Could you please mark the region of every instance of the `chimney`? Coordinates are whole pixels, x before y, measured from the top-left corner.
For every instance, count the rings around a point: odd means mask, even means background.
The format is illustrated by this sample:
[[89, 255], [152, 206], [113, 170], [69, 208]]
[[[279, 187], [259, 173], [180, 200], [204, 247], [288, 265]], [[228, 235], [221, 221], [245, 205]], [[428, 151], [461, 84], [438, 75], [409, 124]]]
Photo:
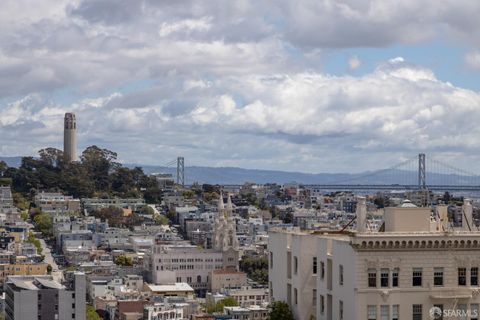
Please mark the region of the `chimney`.
[[358, 233], [362, 233], [366, 231], [367, 213], [366, 202], [366, 198], [364, 197], [359, 196], [357, 197], [356, 216], [356, 221], [357, 223], [356, 228]]
[[449, 229], [448, 212], [448, 206], [444, 205], [439, 205], [441, 206], [437, 206], [437, 210], [439, 221], [439, 231], [446, 231]]
[[464, 199], [464, 203], [462, 207], [462, 213], [463, 211], [462, 218], [462, 229], [466, 231], [472, 231], [473, 229], [473, 213], [472, 200], [468, 199]]

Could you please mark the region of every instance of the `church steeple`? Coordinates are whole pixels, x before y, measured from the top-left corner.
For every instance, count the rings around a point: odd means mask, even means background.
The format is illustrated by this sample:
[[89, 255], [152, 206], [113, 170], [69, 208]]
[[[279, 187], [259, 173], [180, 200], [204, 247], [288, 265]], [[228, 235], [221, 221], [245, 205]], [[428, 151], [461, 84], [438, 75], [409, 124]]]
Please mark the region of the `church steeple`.
[[218, 214], [215, 220], [214, 233], [214, 248], [218, 250], [224, 251], [230, 248], [238, 248], [238, 242], [236, 238], [236, 224], [235, 220], [233, 216], [233, 205], [229, 194], [227, 198], [227, 203], [226, 208], [223, 199], [223, 195], [221, 192], [218, 202]]
[[238, 270], [238, 258], [239, 254], [238, 250], [239, 244], [236, 235], [236, 223], [233, 214], [233, 206], [230, 195], [228, 194], [226, 208], [223, 199], [223, 193], [221, 193], [218, 202], [218, 214], [215, 220], [213, 238], [213, 249], [223, 252], [223, 268], [233, 268]]
[[218, 209], [219, 213], [220, 211], [225, 209], [224, 203], [223, 200], [223, 194], [221, 191], [218, 201]]
[[227, 210], [227, 214], [228, 216], [232, 216], [233, 211], [233, 207], [230, 194], [229, 194], [227, 198], [227, 204], [226, 208]]

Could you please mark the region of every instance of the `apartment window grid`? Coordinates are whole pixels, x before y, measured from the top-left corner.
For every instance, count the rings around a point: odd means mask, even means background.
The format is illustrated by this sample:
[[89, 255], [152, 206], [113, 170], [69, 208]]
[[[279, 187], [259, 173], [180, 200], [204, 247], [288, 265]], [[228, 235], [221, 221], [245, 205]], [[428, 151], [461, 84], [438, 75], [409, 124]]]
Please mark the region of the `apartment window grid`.
[[384, 268], [386, 269], [381, 269], [380, 274], [380, 283], [381, 287], [388, 287], [389, 285], [389, 269]]
[[343, 265], [339, 265], [339, 285], [343, 286], [344, 282], [344, 272]]
[[420, 304], [413, 304], [412, 307], [412, 320], [422, 320], [423, 318], [423, 306]]
[[380, 308], [380, 319], [383, 320], [390, 320], [389, 317], [389, 305], [381, 305]]
[[413, 268], [412, 277], [412, 286], [422, 286], [422, 268]]
[[317, 305], [317, 290], [315, 289], [313, 289], [312, 296], [312, 305], [315, 306]]
[[460, 267], [462, 268], [458, 268], [458, 285], [461, 286], [466, 286], [466, 268], [464, 267]]
[[377, 274], [375, 269], [368, 269], [368, 287], [373, 287], [373, 288], [377, 287]]
[[377, 320], [376, 315], [376, 306], [374, 305], [368, 305], [367, 308], [367, 319], [370, 320]]
[[443, 286], [444, 284], [444, 269], [439, 267], [435, 268], [434, 269], [434, 286]]
[[478, 267], [472, 267], [470, 271], [470, 285], [473, 286], [478, 286]]

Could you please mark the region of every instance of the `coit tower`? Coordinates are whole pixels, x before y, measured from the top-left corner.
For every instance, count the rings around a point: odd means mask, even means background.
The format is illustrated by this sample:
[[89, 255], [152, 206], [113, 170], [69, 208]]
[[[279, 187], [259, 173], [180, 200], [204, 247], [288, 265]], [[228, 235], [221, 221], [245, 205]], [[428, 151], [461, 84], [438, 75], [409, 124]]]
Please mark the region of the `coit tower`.
[[75, 161], [77, 159], [76, 150], [77, 146], [76, 131], [76, 118], [74, 113], [66, 113], [64, 120], [64, 156], [66, 161], [69, 162]]

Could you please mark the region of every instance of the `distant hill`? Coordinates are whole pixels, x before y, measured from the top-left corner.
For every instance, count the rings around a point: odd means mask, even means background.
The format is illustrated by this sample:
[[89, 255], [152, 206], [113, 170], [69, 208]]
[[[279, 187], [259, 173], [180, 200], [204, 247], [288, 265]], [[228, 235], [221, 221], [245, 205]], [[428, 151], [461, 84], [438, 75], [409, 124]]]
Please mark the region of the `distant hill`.
[[[272, 170], [267, 170], [247, 169], [235, 167], [209, 167], [191, 166], [185, 168], [185, 172], [186, 184], [191, 184], [195, 182], [213, 184], [225, 184], [240, 185], [246, 182], [263, 183], [277, 183], [281, 184], [295, 182], [302, 184], [393, 184], [415, 184], [418, 178], [417, 172], [413, 171], [405, 171], [396, 169], [385, 171], [380, 171], [374, 174], [371, 172], [365, 172], [356, 174], [344, 173], [319, 173], [315, 174]], [[460, 182], [464, 185], [480, 185], [480, 178], [476, 177], [451, 174], [428, 173], [427, 181], [431, 184], [450, 184], [444, 182], [453, 181]], [[137, 166], [142, 167], [145, 173], [149, 174], [154, 173], [168, 173], [176, 175], [176, 167], [169, 167], [135, 164], [124, 164], [124, 166], [131, 168]], [[0, 157], [0, 161], [5, 161], [9, 167], [20, 167], [22, 157]]]
[[21, 165], [22, 157], [18, 156], [14, 156], [16, 157], [0, 157], [0, 161], [4, 161], [9, 167], [18, 167]]
[[[242, 184], [246, 182], [265, 183], [277, 183], [281, 184], [295, 182], [302, 184], [370, 184], [378, 185], [387, 184], [407, 184], [416, 185], [419, 174], [415, 171], [409, 171], [394, 169], [385, 171], [373, 172], [369, 171], [355, 174], [345, 173], [319, 173], [315, 174], [269, 170], [264, 170], [248, 169], [233, 167], [204, 167], [192, 166], [185, 168], [185, 174], [186, 184], [192, 184], [193, 182], [213, 184]], [[427, 181], [431, 184], [442, 185], [449, 181], [455, 181], [459, 184], [466, 185], [480, 185], [480, 177], [468, 176], [463, 176], [451, 174], [428, 173]], [[146, 173], [168, 173], [176, 175], [176, 168], [172, 167], [151, 166], [147, 165], [142, 166]], [[136, 165], [126, 164], [125, 165], [131, 167]]]
[[[295, 182], [307, 184], [312, 184], [329, 181], [335, 181], [339, 179], [348, 179], [353, 175], [347, 174], [326, 174], [328, 173], [314, 174], [268, 170], [247, 169], [234, 167], [206, 167], [192, 166], [185, 168], [185, 173], [186, 183], [190, 184], [194, 182], [214, 184], [242, 184], [246, 182], [265, 183], [284, 183]], [[176, 168], [143, 165], [143, 168], [146, 173], [170, 173], [176, 176]], [[129, 166], [136, 166], [134, 165], [126, 165]]]

